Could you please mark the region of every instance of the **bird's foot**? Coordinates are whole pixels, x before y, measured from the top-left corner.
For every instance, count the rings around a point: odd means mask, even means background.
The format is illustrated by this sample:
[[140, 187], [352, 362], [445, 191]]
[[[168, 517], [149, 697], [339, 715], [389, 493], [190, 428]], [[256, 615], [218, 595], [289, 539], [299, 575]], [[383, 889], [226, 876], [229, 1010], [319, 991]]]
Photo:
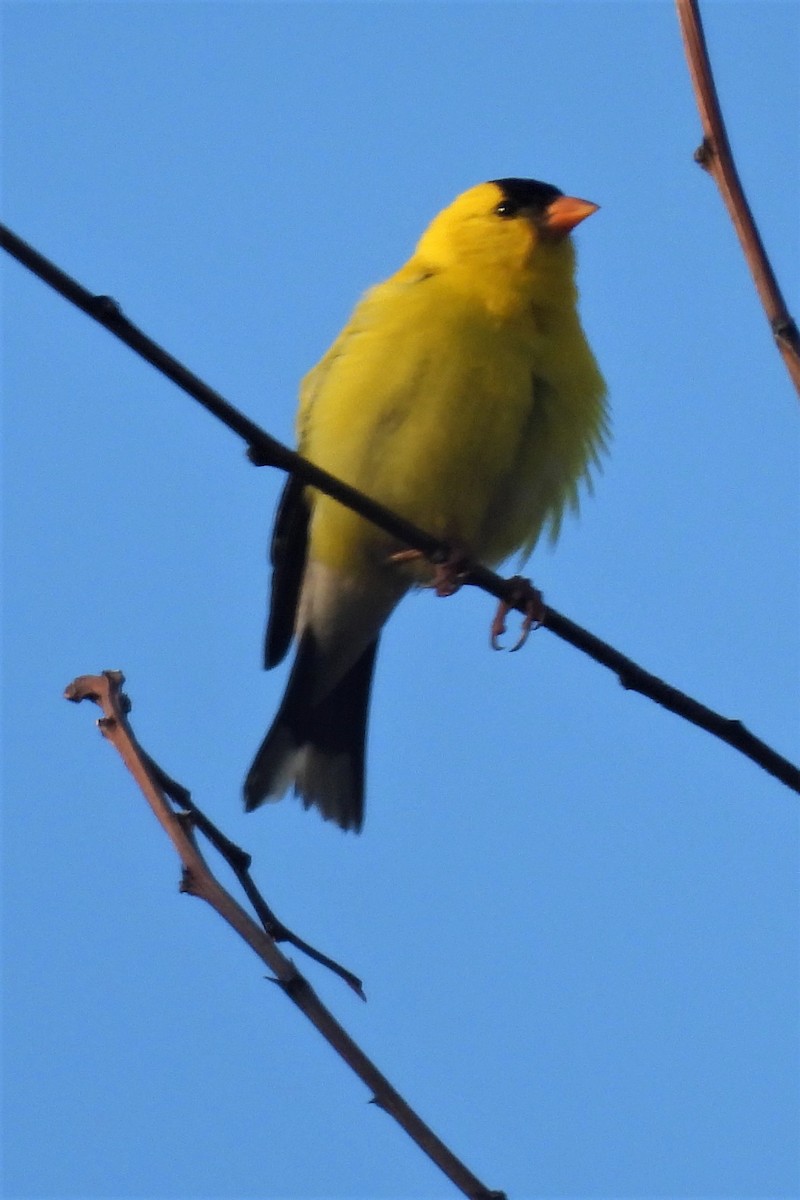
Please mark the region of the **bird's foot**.
[[440, 561], [434, 563], [434, 571], [431, 585], [438, 597], [448, 597], [454, 595], [466, 581], [469, 573], [470, 561], [466, 553], [458, 547], [452, 546], [448, 549], [447, 556]]
[[511, 652], [521, 649], [527, 640], [530, 632], [544, 624], [547, 612], [541, 592], [532, 586], [531, 581], [520, 576], [514, 576], [506, 582], [512, 587], [509, 598], [500, 602], [491, 626], [490, 633], [491, 645], [494, 650], [502, 649], [499, 639], [507, 631], [505, 619], [509, 612], [519, 606], [523, 609], [523, 619], [521, 633], [516, 643], [509, 648]]
[[[440, 561], [432, 563], [432, 578], [426, 586], [432, 587], [438, 597], [448, 597], [454, 595], [466, 581], [470, 566], [470, 559], [464, 551], [452, 546]], [[390, 555], [389, 562], [400, 564], [426, 560], [427, 556], [418, 550], [408, 549]]]

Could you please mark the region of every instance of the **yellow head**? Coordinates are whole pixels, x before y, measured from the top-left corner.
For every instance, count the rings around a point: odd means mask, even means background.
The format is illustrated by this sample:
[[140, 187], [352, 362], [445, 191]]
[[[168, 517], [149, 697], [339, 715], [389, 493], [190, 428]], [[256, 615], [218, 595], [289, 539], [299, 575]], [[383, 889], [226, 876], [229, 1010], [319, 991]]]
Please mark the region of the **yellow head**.
[[598, 205], [566, 195], [553, 186], [533, 180], [509, 178], [481, 184], [465, 192], [436, 216], [421, 238], [412, 261], [430, 271], [446, 271], [463, 287], [483, 297], [490, 308], [502, 310], [529, 299], [567, 306], [574, 304], [574, 251], [569, 234], [577, 224], [597, 210]]

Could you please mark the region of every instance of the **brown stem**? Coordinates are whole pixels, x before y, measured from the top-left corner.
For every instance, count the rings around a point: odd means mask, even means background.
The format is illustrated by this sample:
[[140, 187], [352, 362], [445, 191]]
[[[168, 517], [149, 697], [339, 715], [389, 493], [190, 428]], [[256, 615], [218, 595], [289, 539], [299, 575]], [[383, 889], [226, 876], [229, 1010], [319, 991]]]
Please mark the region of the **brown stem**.
[[182, 890], [203, 899], [216, 910], [235, 930], [270, 969], [277, 984], [373, 1093], [374, 1102], [397, 1121], [407, 1134], [464, 1195], [473, 1200], [506, 1200], [503, 1193], [486, 1188], [416, 1114], [332, 1015], [294, 964], [281, 953], [274, 941], [216, 880], [196, 845], [185, 818], [174, 812], [159, 781], [165, 775], [138, 743], [126, 715], [131, 706], [121, 690], [125, 678], [120, 671], [106, 671], [100, 676], [85, 675], [77, 678], [66, 688], [65, 697], [75, 703], [90, 698], [104, 712], [98, 723], [104, 736], [113, 744], [127, 766], [175, 848], [183, 868]]
[[166, 794], [173, 803], [183, 810], [186, 820], [185, 829], [190, 833], [196, 829], [206, 838], [230, 866], [267, 934], [277, 943], [287, 942], [343, 979], [362, 1000], [366, 1000], [361, 980], [353, 973], [300, 938], [281, 922], [266, 902], [256, 886], [250, 872], [252, 857], [225, 836], [194, 803], [188, 790], [169, 776], [143, 749], [138, 747], [144, 763], [155, 782]]
[[710, 174], [718, 186], [738, 236], [760, 298], [778, 347], [797, 391], [800, 396], [800, 335], [796, 324], [787, 308], [743, 189], [731, 150], [711, 69], [706, 41], [697, 0], [676, 0], [678, 18], [703, 130], [703, 142], [694, 157]]

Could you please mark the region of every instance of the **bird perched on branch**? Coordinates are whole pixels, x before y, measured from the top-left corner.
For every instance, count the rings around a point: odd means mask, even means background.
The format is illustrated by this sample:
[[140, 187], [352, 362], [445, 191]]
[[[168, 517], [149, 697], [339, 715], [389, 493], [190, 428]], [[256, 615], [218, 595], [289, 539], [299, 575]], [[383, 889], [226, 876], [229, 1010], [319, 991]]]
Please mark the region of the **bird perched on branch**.
[[[606, 427], [605, 385], [578, 319], [572, 229], [598, 208], [539, 181], [510, 178], [481, 184], [462, 194], [429, 224], [410, 260], [395, 274], [366, 293], [328, 352], [302, 381], [297, 426], [299, 453], [470, 557], [493, 567], [515, 552], [529, 553], [544, 529], [555, 541], [566, 509], [577, 507], [578, 492], [604, 447]], [[271, 550], [273, 571], [265, 656], [267, 669], [281, 661], [296, 638], [297, 652], [283, 701], [247, 775], [244, 791], [248, 811], [293, 789], [303, 802], [347, 830], [362, 828], [365, 742], [370, 689], [381, 628], [407, 589], [432, 580], [433, 567], [340, 503], [289, 476], [277, 512]]]

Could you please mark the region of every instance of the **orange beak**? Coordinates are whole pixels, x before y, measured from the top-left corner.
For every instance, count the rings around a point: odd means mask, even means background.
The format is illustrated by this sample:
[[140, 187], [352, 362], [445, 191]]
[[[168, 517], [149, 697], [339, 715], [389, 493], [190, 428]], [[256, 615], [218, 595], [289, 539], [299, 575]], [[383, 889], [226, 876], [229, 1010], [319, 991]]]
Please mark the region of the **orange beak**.
[[578, 224], [598, 210], [599, 206], [594, 203], [574, 197], [564, 195], [556, 198], [545, 210], [544, 228], [556, 237], [564, 237], [572, 231]]

